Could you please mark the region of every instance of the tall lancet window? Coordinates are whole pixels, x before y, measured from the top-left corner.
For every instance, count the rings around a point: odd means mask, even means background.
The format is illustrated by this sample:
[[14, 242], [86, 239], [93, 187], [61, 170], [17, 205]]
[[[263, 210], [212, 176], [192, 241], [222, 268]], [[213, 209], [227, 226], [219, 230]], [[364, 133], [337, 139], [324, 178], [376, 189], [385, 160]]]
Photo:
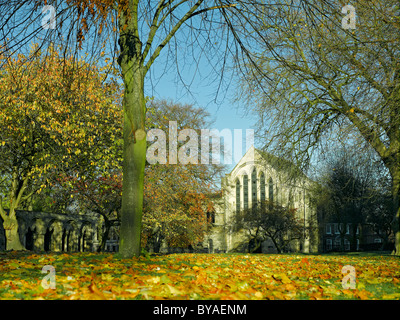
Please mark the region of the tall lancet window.
[[252, 207], [255, 208], [257, 204], [257, 180], [256, 169], [254, 168], [251, 175], [251, 189], [252, 197], [251, 195], [252, 203]]
[[270, 178], [269, 181], [269, 202], [271, 202], [271, 204], [274, 200], [274, 194], [273, 189], [274, 187], [272, 178]]
[[248, 175], [244, 175], [243, 180], [243, 198], [244, 210], [247, 210], [249, 206], [248, 205], [248, 197], [249, 189], [248, 180]]
[[265, 194], [265, 176], [263, 172], [261, 172], [260, 177], [260, 199], [261, 203], [264, 203], [266, 199]]
[[236, 179], [236, 212], [238, 213], [240, 210], [240, 183], [239, 179]]

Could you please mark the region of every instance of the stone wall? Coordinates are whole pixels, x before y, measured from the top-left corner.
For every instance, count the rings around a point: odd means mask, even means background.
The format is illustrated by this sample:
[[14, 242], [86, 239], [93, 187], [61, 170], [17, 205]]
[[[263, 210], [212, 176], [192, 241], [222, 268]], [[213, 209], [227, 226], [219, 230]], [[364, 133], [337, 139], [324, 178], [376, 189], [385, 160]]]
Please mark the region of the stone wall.
[[[17, 211], [16, 215], [19, 225], [19, 234], [21, 242], [27, 250], [38, 251], [68, 252], [85, 251], [95, 251], [99, 245], [96, 232], [100, 222], [98, 216], [94, 214], [61, 214], [44, 212], [26, 211]], [[2, 223], [0, 223], [0, 250], [5, 250], [6, 246], [6, 242], [5, 235]]]

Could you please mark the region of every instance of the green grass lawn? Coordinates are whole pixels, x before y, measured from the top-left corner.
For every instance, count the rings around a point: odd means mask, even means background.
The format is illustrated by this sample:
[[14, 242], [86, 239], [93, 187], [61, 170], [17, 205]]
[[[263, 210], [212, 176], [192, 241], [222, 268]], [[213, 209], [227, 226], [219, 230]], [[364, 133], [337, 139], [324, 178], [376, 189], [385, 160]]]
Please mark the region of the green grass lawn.
[[[326, 254], [320, 255], [286, 254], [177, 254], [152, 256], [148, 258], [121, 259], [115, 254], [80, 253], [66, 254], [56, 253], [42, 254], [26, 252], [2, 252], [0, 256], [0, 299], [245, 299], [385, 299], [400, 299], [400, 259], [387, 254], [367, 253]], [[43, 289], [42, 278], [51, 276], [40, 272], [45, 264], [55, 267], [55, 289]], [[356, 288], [342, 288], [342, 279], [348, 274], [342, 274], [342, 268], [347, 265], [354, 267]]]

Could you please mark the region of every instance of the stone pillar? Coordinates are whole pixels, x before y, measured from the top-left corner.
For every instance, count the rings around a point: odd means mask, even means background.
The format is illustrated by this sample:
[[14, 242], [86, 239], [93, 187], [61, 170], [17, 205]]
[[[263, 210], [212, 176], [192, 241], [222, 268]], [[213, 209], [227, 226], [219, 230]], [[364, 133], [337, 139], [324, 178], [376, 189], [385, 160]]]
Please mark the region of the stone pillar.
[[63, 249], [61, 248], [62, 242], [62, 240], [63, 230], [61, 222], [54, 222], [51, 228], [53, 231], [51, 242], [51, 251], [55, 252], [59, 252]]
[[77, 252], [78, 250], [78, 235], [76, 227], [71, 230], [70, 241], [70, 248], [71, 252]]
[[93, 232], [92, 241], [92, 251], [97, 251], [98, 246], [99, 248], [99, 243], [97, 235], [97, 230], [96, 225], [93, 221], [91, 228], [92, 227]]
[[36, 232], [34, 232], [33, 241], [34, 241], [33, 246], [33, 250], [36, 251], [44, 251], [44, 238], [46, 231], [46, 227], [45, 229], [44, 223], [41, 219], [37, 219], [35, 223], [35, 226]]

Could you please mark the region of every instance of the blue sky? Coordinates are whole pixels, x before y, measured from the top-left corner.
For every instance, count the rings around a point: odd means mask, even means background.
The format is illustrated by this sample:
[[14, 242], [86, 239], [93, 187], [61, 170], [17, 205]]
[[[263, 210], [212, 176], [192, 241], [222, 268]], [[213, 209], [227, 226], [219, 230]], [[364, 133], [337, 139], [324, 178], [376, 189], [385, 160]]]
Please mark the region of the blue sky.
[[[156, 99], [165, 99], [184, 104], [193, 104], [194, 106], [206, 108], [214, 122], [211, 128], [221, 130], [228, 128], [233, 132], [234, 129], [242, 129], [242, 137], [243, 141], [242, 154], [246, 152], [245, 145], [246, 129], [255, 129], [256, 117], [246, 113], [244, 104], [234, 101], [235, 97], [236, 81], [232, 81], [227, 91], [223, 88], [216, 98], [216, 89], [218, 85], [218, 80], [213, 81], [213, 75], [208, 71], [209, 67], [206, 61], [200, 62], [199, 69], [205, 71], [193, 77], [192, 66], [188, 66], [185, 71], [180, 72], [185, 83], [190, 83], [189, 88], [185, 88], [185, 86], [180, 79], [177, 79], [177, 73], [175, 67], [169, 68], [169, 71], [164, 71], [165, 59], [162, 53], [152, 67], [150, 73], [146, 79], [145, 94]], [[228, 166], [229, 171], [234, 168], [234, 164]], [[160, 77], [161, 72], [163, 73]]]
[[[193, 104], [197, 106], [206, 108], [211, 115], [215, 120], [213, 127], [220, 130], [225, 128], [236, 129], [254, 129], [254, 120], [250, 115], [246, 115], [243, 107], [233, 101], [233, 92], [226, 95], [224, 101], [217, 103], [213, 100], [215, 95], [214, 92], [214, 88], [207, 86], [197, 87], [189, 93], [180, 85], [173, 82], [166, 75], [154, 90], [154, 97], [157, 99], [170, 99], [175, 102], [179, 102], [183, 104]], [[231, 91], [235, 90], [234, 85], [232, 85]]]

